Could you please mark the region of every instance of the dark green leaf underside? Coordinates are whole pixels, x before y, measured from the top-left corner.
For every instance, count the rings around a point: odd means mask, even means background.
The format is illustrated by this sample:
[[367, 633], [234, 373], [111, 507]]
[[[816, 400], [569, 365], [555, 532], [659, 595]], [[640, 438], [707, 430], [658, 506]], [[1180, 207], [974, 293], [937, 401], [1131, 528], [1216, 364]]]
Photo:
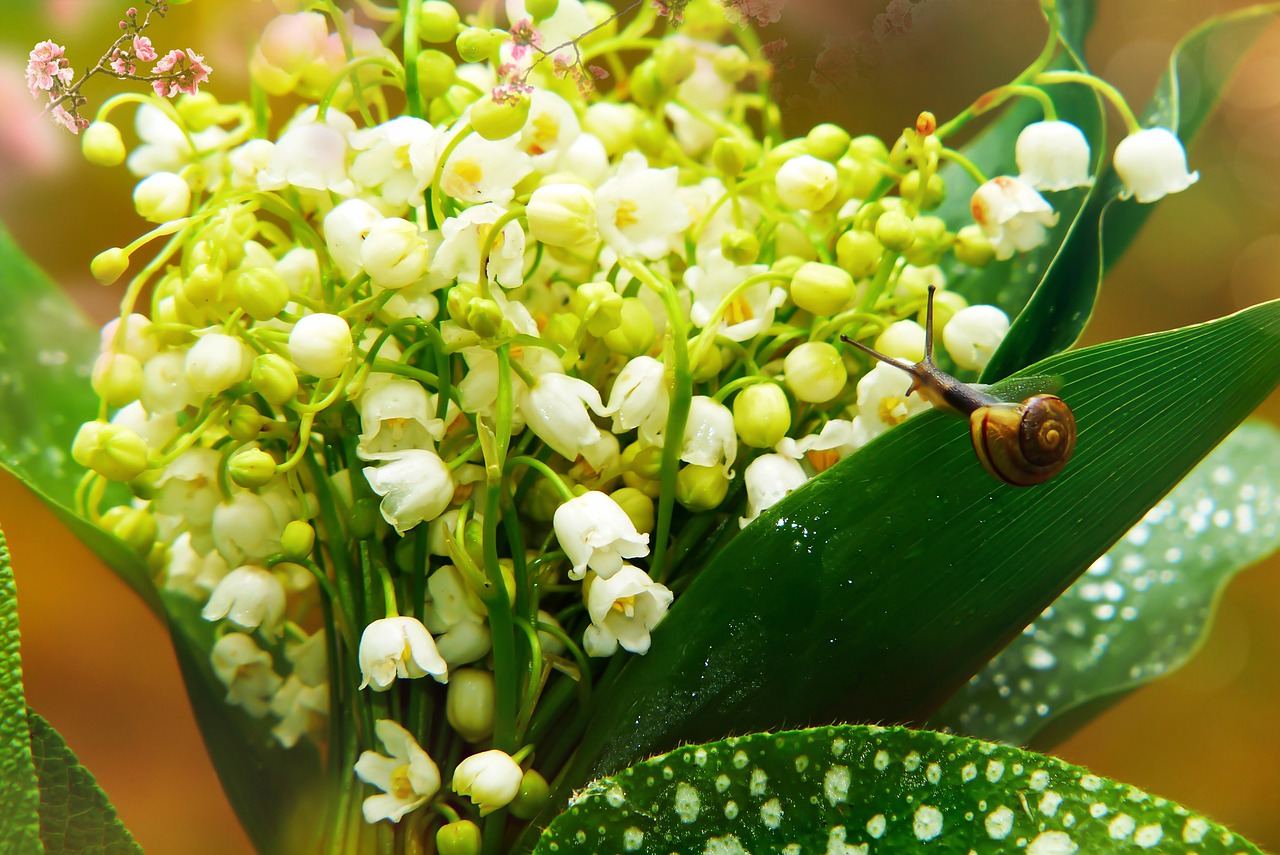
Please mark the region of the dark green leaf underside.
[[1159, 851], [1165, 853], [1257, 853], [1258, 849], [1229, 831], [1166, 800], [1096, 776], [1059, 760], [1019, 749], [954, 736], [894, 728], [839, 726], [774, 734], [757, 734], [701, 746], [687, 746], [589, 785], [545, 831], [535, 851], [537, 855], [589, 855], [695, 853], [738, 855], [757, 853], [870, 855], [890, 852], [1025, 853], [1033, 855]]
[[1217, 596], [1233, 574], [1280, 548], [1280, 431], [1270, 425], [1250, 421], [1236, 430], [1182, 482], [981, 671], [930, 720], [930, 726], [1001, 742], [1025, 744], [1057, 718], [1097, 699], [1134, 688], [1181, 667], [1199, 647], [1208, 630]]

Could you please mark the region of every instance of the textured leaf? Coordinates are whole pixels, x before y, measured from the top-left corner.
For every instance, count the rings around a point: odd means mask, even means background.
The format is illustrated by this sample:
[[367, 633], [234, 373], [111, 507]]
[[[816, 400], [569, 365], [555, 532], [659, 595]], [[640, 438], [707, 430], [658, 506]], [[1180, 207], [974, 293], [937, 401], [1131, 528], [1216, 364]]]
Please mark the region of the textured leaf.
[[22, 679], [19, 629], [15, 586], [6, 541], [0, 531], [0, 807], [0, 852], [22, 855], [42, 852], [39, 837], [39, 795], [32, 757]]
[[1139, 523], [982, 670], [931, 719], [929, 725], [1000, 742], [1024, 744], [1063, 713], [1100, 698], [1134, 688], [1181, 667], [1199, 647], [1207, 633], [1217, 597], [1231, 576], [1280, 547], [1280, 431], [1269, 425], [1250, 421], [1235, 431]]
[[535, 853], [667, 855], [672, 852], [741, 855], [745, 853], [847, 853], [938, 851], [975, 854], [1023, 851], [1030, 855], [1156, 851], [1164, 853], [1257, 853], [1258, 848], [1214, 823], [1164, 799], [1099, 777], [1062, 761], [1020, 749], [926, 731], [858, 726], [836, 726], [774, 734], [762, 733], [701, 746], [686, 746], [590, 784], [544, 832]]
[[[1092, 313], [1102, 276], [1120, 257], [1156, 206], [1131, 201], [1116, 201], [1123, 184], [1111, 165], [1095, 180], [1096, 189], [1077, 216], [1068, 238], [982, 375], [983, 382], [991, 382], [1049, 355], [1066, 350], [1078, 339]], [[1275, 14], [1270, 8], [1254, 7], [1209, 20], [1181, 40], [1172, 53], [1170, 63], [1141, 119], [1143, 127], [1160, 126], [1173, 128], [1188, 147], [1216, 106], [1230, 80], [1236, 64]], [[1100, 154], [1096, 142], [1090, 137], [1096, 157]]]
[[[1062, 474], [1038, 488], [1012, 488], [990, 478], [975, 462], [965, 426], [944, 412], [925, 413], [894, 429], [785, 498], [728, 544], [682, 594], [654, 633], [650, 653], [629, 659], [612, 685], [604, 686], [566, 782], [570, 787], [679, 744], [718, 738], [727, 732], [751, 732], [824, 721], [922, 722], [1133, 525], [1280, 382], [1280, 300], [1210, 323], [1061, 354], [1028, 370], [1062, 378], [1061, 396], [1074, 408], [1079, 428], [1075, 455]], [[1197, 389], [1196, 407], [1187, 407], [1186, 389]]]
[[141, 855], [142, 851], [117, 817], [115, 810], [88, 770], [84, 768], [54, 728], [40, 716], [28, 710], [32, 750], [39, 783], [40, 809], [40, 836], [46, 853], [50, 855], [120, 855], [127, 853]]

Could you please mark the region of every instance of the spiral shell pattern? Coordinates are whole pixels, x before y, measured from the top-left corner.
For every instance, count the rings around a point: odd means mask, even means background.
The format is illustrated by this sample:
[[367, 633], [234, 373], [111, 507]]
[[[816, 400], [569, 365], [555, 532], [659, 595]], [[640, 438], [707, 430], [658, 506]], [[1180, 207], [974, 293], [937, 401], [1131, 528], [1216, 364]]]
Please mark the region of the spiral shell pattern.
[[1033, 396], [1021, 404], [997, 405], [979, 408], [970, 415], [971, 437], [975, 453], [985, 469], [995, 478], [1013, 486], [1030, 486], [1042, 483], [1056, 475], [1066, 464], [1074, 450], [1076, 431], [1074, 415], [1066, 403], [1056, 396], [1042, 394]]

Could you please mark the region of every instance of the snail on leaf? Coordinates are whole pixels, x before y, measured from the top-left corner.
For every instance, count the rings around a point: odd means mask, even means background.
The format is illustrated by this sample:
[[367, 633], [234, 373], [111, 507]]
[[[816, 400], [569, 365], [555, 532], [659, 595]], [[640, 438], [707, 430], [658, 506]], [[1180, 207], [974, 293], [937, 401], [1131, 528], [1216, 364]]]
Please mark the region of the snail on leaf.
[[1045, 482], [1060, 472], [1070, 458], [1075, 445], [1076, 425], [1072, 411], [1061, 398], [1050, 394], [1034, 394], [1019, 403], [1001, 400], [987, 392], [986, 388], [963, 383], [938, 368], [933, 361], [933, 312], [934, 286], [929, 286], [924, 359], [914, 364], [882, 354], [841, 334], [843, 341], [911, 375], [912, 381], [907, 393], [917, 392], [934, 406], [969, 417], [972, 446], [982, 467], [996, 479], [1013, 486], [1031, 486]]

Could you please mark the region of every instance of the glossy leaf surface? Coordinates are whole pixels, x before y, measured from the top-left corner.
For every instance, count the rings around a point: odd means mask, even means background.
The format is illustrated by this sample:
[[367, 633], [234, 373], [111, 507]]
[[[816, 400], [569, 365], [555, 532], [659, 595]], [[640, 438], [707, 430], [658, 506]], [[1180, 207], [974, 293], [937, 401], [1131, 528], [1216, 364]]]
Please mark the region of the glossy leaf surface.
[[1258, 853], [1258, 848], [1212, 822], [1166, 800], [1099, 777], [1057, 759], [1014, 748], [943, 734], [894, 728], [838, 726], [773, 734], [763, 733], [699, 746], [686, 746], [591, 784], [545, 831], [535, 851], [539, 855], [600, 855], [627, 852], [649, 855], [673, 853], [862, 853], [936, 851], [977, 854], [1025, 851], [1029, 855], [1158, 851], [1165, 853]]
[[[1029, 373], [1061, 377], [1060, 395], [1074, 408], [1079, 430], [1075, 456], [1060, 476], [1037, 488], [1013, 488], [991, 479], [976, 463], [965, 426], [947, 413], [925, 413], [892, 430], [790, 495], [745, 529], [699, 575], [654, 632], [650, 653], [629, 660], [596, 709], [567, 782], [570, 787], [684, 742], [823, 721], [922, 722], [1132, 526], [1280, 382], [1280, 300], [1209, 323], [1062, 354], [1031, 367]], [[1187, 407], [1185, 389], [1198, 389], [1196, 407]]]
[[1243, 424], [1114, 546], [943, 707], [928, 725], [996, 741], [1024, 745], [1062, 715], [1094, 700], [1135, 688], [1182, 666], [1199, 647], [1208, 631], [1216, 598], [1234, 574], [1280, 548], [1280, 430], [1258, 421]]
[[0, 807], [0, 851], [22, 855], [42, 852], [39, 837], [39, 795], [32, 757], [22, 676], [16, 590], [6, 542], [0, 531]]

